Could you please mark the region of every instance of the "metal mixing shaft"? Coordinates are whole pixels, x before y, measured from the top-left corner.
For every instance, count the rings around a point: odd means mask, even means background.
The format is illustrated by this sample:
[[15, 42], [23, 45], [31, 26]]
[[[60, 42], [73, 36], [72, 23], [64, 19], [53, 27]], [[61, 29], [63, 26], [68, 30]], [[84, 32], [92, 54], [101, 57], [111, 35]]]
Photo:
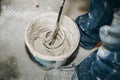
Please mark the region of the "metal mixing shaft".
[[50, 45], [54, 44], [55, 40], [59, 30], [60, 30], [59, 25], [59, 24], [63, 10], [64, 4], [65, 4], [65, 0], [63, 0], [62, 4], [59, 10], [58, 17], [57, 18], [56, 27], [50, 39], [50, 44], [49, 42]]

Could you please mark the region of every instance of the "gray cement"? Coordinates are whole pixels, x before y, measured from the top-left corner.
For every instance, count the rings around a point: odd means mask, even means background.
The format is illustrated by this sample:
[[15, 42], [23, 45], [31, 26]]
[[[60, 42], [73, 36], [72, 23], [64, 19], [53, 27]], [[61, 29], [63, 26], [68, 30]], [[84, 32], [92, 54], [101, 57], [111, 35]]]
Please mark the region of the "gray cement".
[[[45, 71], [41, 69], [38, 65], [33, 62], [32, 61], [29, 57], [26, 51], [25, 47], [24, 38], [25, 30], [28, 24], [36, 17], [46, 12], [53, 11], [57, 12], [59, 8], [61, 0], [2, 0], [2, 12], [0, 18], [0, 61], [9, 61], [8, 59], [11, 57], [15, 57], [17, 62], [14, 64], [17, 64], [17, 70], [21, 72], [19, 74], [18, 72], [18, 77], [14, 78], [14, 77], [10, 80], [43, 80], [43, 76], [45, 72]], [[67, 6], [69, 6], [75, 3], [71, 3], [67, 1], [66, 8], [65, 6], [64, 14], [65, 14], [74, 20], [77, 16], [82, 14], [84, 14], [79, 11], [78, 11], [73, 8], [67, 8]], [[87, 51], [81, 48], [79, 49], [79, 53], [75, 61], [73, 61], [77, 64], [79, 64], [81, 60], [82, 60], [92, 51]], [[13, 68], [15, 67], [13, 66], [12, 66]], [[6, 59], [8, 60], [3, 60]], [[7, 80], [6, 78], [5, 80]]]

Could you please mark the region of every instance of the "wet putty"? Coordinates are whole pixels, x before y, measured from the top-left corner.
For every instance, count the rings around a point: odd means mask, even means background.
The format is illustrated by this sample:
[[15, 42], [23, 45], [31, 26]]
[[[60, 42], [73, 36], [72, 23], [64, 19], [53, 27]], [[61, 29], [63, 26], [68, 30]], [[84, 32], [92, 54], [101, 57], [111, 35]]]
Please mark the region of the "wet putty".
[[73, 21], [68, 18], [69, 17], [63, 16], [62, 15], [61, 21], [59, 27], [60, 29], [57, 34], [54, 44], [51, 44], [50, 46], [49, 42], [50, 38], [54, 31], [56, 27], [56, 24], [57, 14], [56, 14], [50, 13], [52, 14], [48, 14], [44, 15], [37, 20], [32, 24], [32, 27], [29, 34], [30, 34], [31, 37], [30, 40], [31, 43], [33, 48], [38, 52], [41, 54], [49, 56], [57, 56], [68, 53], [70, 51], [76, 46], [78, 45], [76, 45], [79, 38], [78, 37], [78, 30], [76, 26]]

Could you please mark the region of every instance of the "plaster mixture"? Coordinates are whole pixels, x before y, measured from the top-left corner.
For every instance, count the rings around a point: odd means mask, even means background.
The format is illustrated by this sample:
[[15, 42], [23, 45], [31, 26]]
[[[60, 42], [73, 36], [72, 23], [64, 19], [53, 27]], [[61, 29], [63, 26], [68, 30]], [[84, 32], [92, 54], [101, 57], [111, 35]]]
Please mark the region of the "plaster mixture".
[[[79, 44], [79, 42], [80, 36], [78, 27], [76, 25], [71, 19], [64, 15], [62, 15], [59, 27], [60, 27], [60, 30], [59, 30], [56, 38], [54, 44], [50, 45], [48, 44], [50, 36], [55, 29], [56, 27], [56, 22], [58, 14], [54, 12], [48, 12], [50, 13], [45, 13], [41, 15], [30, 24], [26, 31], [25, 36], [25, 40], [26, 44], [33, 56], [43, 60], [50, 61], [61, 61], [65, 62], [68, 57], [69, 58], [72, 55], [77, 48]], [[40, 60], [37, 62], [41, 62]], [[65, 61], [63, 61], [64, 59]], [[46, 66], [48, 66], [47, 64]]]
[[[57, 13], [49, 12], [51, 13], [42, 14], [44, 15], [40, 16], [40, 19], [35, 21], [32, 25], [31, 23], [32, 28], [30, 29], [34, 29], [29, 31], [31, 32], [27, 34], [31, 34], [30, 37], [31, 35], [30, 40], [30, 42], [32, 46], [32, 48], [33, 46], [35, 50], [40, 53], [47, 56], [49, 55], [50, 56], [58, 56], [62, 54], [65, 54], [71, 51], [73, 52], [73, 49], [74, 51], [76, 47], [77, 48], [79, 41], [79, 34], [75, 24], [70, 24], [73, 23], [73, 22], [69, 20], [69, 18], [65, 16], [62, 17], [62, 22], [61, 22], [62, 24], [60, 26], [60, 31], [59, 31], [54, 44], [52, 45], [48, 45], [48, 41], [46, 40], [49, 40], [50, 36], [54, 30], [55, 29], [55, 25], [57, 16]], [[69, 23], [69, 27], [68, 24], [68, 23]], [[69, 22], [67, 21], [69, 21], [71, 22]]]

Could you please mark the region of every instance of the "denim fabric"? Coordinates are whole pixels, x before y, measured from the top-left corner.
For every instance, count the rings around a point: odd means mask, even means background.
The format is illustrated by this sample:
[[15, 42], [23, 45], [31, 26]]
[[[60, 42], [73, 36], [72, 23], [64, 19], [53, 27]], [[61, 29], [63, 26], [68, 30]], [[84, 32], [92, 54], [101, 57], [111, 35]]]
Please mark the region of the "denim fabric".
[[92, 80], [91, 71], [92, 62], [96, 59], [96, 55], [97, 51], [94, 52], [80, 63], [77, 67], [76, 65], [76, 72], [79, 80]]
[[120, 49], [120, 11], [118, 12], [116, 11], [115, 15], [114, 13], [114, 18], [111, 26], [104, 26], [100, 28], [100, 37], [103, 44], [106, 48], [112, 51], [119, 51]]
[[92, 80], [98, 80], [96, 79], [105, 80], [120, 80], [120, 51], [113, 51], [115, 52], [105, 49], [107, 48], [101, 47], [98, 51], [96, 57], [96, 58], [92, 63], [91, 70]]
[[[102, 27], [101, 31], [105, 32], [101, 38], [102, 41], [104, 45], [98, 49], [98, 50], [94, 52], [80, 63], [77, 67], [76, 65], [76, 70], [79, 80], [120, 80], [120, 50], [119, 46], [120, 44], [119, 39], [120, 41], [119, 32], [120, 34], [119, 29], [120, 29], [119, 26], [120, 23], [119, 22], [120, 19], [118, 16], [117, 18], [118, 20], [116, 21], [116, 16], [113, 22], [112, 27], [110, 29], [106, 28], [107, 29], [103, 28]], [[99, 31], [99, 29], [104, 23], [108, 25], [111, 25], [111, 23], [113, 16], [113, 8], [119, 7], [118, 6], [118, 5], [116, 6], [114, 2], [119, 1], [117, 0], [99, 0], [101, 1], [95, 0], [91, 0], [95, 5], [95, 3], [97, 4], [93, 7], [91, 6], [92, 8], [96, 10], [97, 11], [92, 10], [94, 11], [92, 15], [94, 14], [94, 16], [90, 16], [93, 17], [95, 17], [89, 21], [88, 22], [92, 22], [89, 25], [91, 26], [86, 26], [87, 23], [87, 20], [90, 20], [88, 17], [90, 17], [89, 15], [90, 13], [80, 16], [76, 21], [81, 24], [78, 24], [79, 28], [80, 26], [81, 34], [81, 44], [79, 44], [85, 48], [89, 49], [93, 47], [99, 40], [99, 35], [98, 37], [99, 32], [94, 33], [96, 32], [94, 31]], [[111, 31], [111, 34], [106, 32], [104, 31]], [[96, 5], [98, 9], [94, 8]], [[104, 6], [101, 6], [99, 5], [103, 5], [104, 3]], [[99, 14], [99, 16], [97, 12], [101, 13]], [[86, 20], [85, 22], [81, 20]], [[117, 49], [114, 48], [118, 47], [117, 48]], [[120, 2], [119, 5], [120, 7]], [[100, 35], [102, 34], [101, 32]], [[112, 46], [111, 48], [109, 47]], [[108, 38], [106, 38], [107, 36]], [[108, 43], [109, 42], [109, 46]], [[87, 47], [86, 45], [87, 43]], [[108, 40], [109, 38], [109, 41]]]
[[94, 52], [80, 63], [76, 68], [76, 70], [79, 80], [120, 80], [120, 51], [113, 52], [106, 49], [102, 47], [99, 49], [99, 50]]
[[105, 0], [109, 2], [108, 3], [111, 7], [116, 8], [120, 8], [120, 0]]
[[[80, 39], [80, 46], [81, 46], [86, 49], [91, 49], [100, 41], [99, 34], [99, 30], [101, 26], [106, 25], [111, 25], [111, 24], [113, 17], [114, 10], [113, 9], [115, 6], [114, 7], [109, 5], [114, 5], [109, 3], [111, 2], [107, 2], [110, 0], [90, 0], [90, 5], [89, 12], [86, 14], [80, 16], [75, 20], [77, 21], [75, 21], [78, 26], [80, 30], [80, 36], [81, 34]], [[116, 0], [111, 0], [114, 1]]]
[[120, 10], [114, 14], [114, 19], [112, 23], [112, 26], [111, 27], [105, 26], [100, 29], [100, 35], [102, 36], [100, 36], [103, 43], [103, 46], [99, 48], [98, 52], [97, 53], [96, 58], [92, 63], [91, 70], [92, 80], [98, 80], [96, 79], [103, 80], [120, 80], [120, 35], [119, 37], [120, 33], [120, 14], [119, 16]]

